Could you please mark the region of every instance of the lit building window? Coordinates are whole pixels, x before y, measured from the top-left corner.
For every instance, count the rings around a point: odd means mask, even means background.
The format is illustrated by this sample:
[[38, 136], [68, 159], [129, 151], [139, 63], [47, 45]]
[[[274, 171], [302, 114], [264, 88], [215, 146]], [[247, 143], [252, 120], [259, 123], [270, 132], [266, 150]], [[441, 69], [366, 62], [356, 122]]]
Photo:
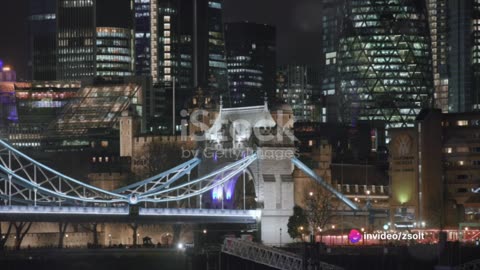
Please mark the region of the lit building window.
[[457, 121], [457, 126], [468, 126], [468, 121], [466, 120], [461, 120]]
[[452, 153], [452, 148], [450, 147], [446, 148], [445, 149], [445, 153], [450, 153], [448, 154]]
[[460, 161], [457, 163], [461, 166], [465, 165], [464, 164], [464, 161]]
[[164, 16], [164, 22], [168, 22], [166, 23], [170, 22], [171, 18], [170, 16]]

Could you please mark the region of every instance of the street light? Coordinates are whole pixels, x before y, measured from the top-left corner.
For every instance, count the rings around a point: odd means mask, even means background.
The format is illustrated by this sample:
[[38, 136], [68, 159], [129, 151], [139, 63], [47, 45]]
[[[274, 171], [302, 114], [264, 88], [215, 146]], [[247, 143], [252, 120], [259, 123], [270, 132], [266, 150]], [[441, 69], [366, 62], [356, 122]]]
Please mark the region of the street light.
[[309, 196], [312, 197], [313, 196], [313, 192], [309, 192]]
[[335, 229], [335, 225], [330, 226], [333, 228], [331, 229]]
[[207, 234], [207, 230], [205, 228], [203, 231], [203, 234]]

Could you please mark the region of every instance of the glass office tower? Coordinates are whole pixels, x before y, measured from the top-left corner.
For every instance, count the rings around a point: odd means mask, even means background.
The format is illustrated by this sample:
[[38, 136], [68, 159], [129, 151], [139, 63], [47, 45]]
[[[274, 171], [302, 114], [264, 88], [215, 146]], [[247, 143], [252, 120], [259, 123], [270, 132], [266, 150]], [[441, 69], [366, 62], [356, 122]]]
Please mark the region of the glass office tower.
[[338, 55], [341, 116], [343, 122], [355, 124], [357, 120], [384, 121], [387, 128], [397, 128], [413, 126], [416, 117], [422, 108], [433, 106], [433, 83], [431, 59], [430, 38], [425, 2], [416, 0], [348, 0], [346, 4], [343, 26]]
[[276, 58], [276, 31], [275, 27], [263, 24], [259, 24], [246, 22], [227, 23], [225, 29], [230, 95], [233, 106], [250, 106], [263, 104], [265, 95], [271, 100], [275, 97]]

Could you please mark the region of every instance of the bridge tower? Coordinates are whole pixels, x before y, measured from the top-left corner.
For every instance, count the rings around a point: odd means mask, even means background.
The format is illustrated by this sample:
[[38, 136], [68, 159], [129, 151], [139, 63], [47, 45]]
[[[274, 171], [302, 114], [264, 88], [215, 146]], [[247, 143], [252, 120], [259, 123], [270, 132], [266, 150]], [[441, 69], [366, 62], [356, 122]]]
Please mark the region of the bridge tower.
[[199, 177], [252, 154], [256, 153], [259, 158], [247, 168], [242, 175], [235, 177], [226, 185], [215, 190], [200, 199], [202, 204], [206, 208], [214, 208], [257, 209], [262, 213], [259, 217], [262, 243], [275, 245], [288, 243], [292, 241], [287, 232], [288, 219], [293, 214], [294, 198], [293, 166], [291, 159], [295, 154], [292, 132], [293, 112], [284, 106], [271, 114], [266, 101], [263, 106], [258, 106], [234, 108], [225, 108], [221, 107], [212, 125], [205, 133], [205, 139], [201, 146], [202, 161], [199, 166]]

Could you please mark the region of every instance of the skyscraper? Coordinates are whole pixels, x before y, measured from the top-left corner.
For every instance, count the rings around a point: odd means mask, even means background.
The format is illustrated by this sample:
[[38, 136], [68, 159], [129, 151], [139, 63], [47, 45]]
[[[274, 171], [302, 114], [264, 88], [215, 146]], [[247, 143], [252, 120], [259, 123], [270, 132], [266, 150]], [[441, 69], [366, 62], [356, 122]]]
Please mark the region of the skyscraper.
[[449, 1], [448, 6], [449, 27], [448, 40], [450, 49], [448, 61], [450, 74], [448, 98], [448, 112], [464, 112], [472, 110], [473, 100], [472, 89], [473, 91], [472, 78], [473, 73], [472, 66], [472, 38], [472, 17], [473, 1], [469, 0], [459, 0], [455, 1]]
[[448, 0], [427, 0], [428, 8], [428, 16], [431, 36], [432, 62], [434, 81], [434, 86], [435, 90], [434, 95], [436, 108], [440, 109], [444, 112], [448, 112], [448, 99], [449, 79], [448, 58], [449, 48], [448, 31], [449, 27], [448, 22], [449, 21], [448, 14]]
[[323, 32], [322, 33], [322, 38], [323, 42], [322, 47], [323, 60], [325, 61], [322, 65], [322, 93], [325, 105], [325, 112], [322, 112], [323, 117], [329, 122], [337, 122], [339, 119], [338, 96], [337, 55], [341, 29], [343, 18], [343, 9], [345, 0], [323, 0], [323, 7], [321, 15]]
[[68, 79], [78, 79], [88, 77], [93, 77], [95, 74], [95, 39], [96, 35], [95, 30], [95, 0], [57, 0], [57, 43], [58, 47], [57, 60], [57, 78], [61, 80]]
[[28, 77], [34, 80], [56, 80], [56, 34], [57, 30], [56, 9], [56, 0], [29, 0], [29, 6], [28, 29], [28, 52], [27, 50], [29, 73]]
[[316, 105], [313, 101], [313, 97], [315, 93], [320, 91], [320, 75], [317, 69], [303, 65], [290, 65], [285, 67], [279, 68], [277, 80], [277, 96], [284, 102], [288, 104], [292, 107], [296, 123], [297, 122], [309, 122], [318, 121], [319, 116]]
[[227, 87], [227, 73], [222, 16], [222, 1], [194, 0], [157, 0], [145, 1], [135, 0], [136, 56], [136, 69], [137, 75], [147, 75], [152, 76], [154, 82], [159, 83], [165, 87], [171, 88], [175, 77], [177, 88], [191, 96], [195, 87], [211, 88], [216, 90], [225, 91]]
[[265, 94], [272, 99], [275, 94], [276, 60], [276, 29], [272, 26], [246, 22], [238, 22], [225, 24], [225, 34], [227, 53], [229, 88], [231, 100], [233, 106], [248, 106], [262, 104]]
[[372, 1], [348, 0], [346, 5], [341, 37], [339, 45], [338, 60], [341, 117], [343, 122], [355, 124], [357, 120], [385, 121], [387, 129], [412, 126], [416, 117], [422, 108], [433, 106], [433, 82], [431, 58], [430, 39], [425, 2], [416, 0], [380, 0]]
[[57, 0], [57, 79], [79, 79], [97, 76], [125, 76], [133, 74], [133, 24], [131, 0]]

